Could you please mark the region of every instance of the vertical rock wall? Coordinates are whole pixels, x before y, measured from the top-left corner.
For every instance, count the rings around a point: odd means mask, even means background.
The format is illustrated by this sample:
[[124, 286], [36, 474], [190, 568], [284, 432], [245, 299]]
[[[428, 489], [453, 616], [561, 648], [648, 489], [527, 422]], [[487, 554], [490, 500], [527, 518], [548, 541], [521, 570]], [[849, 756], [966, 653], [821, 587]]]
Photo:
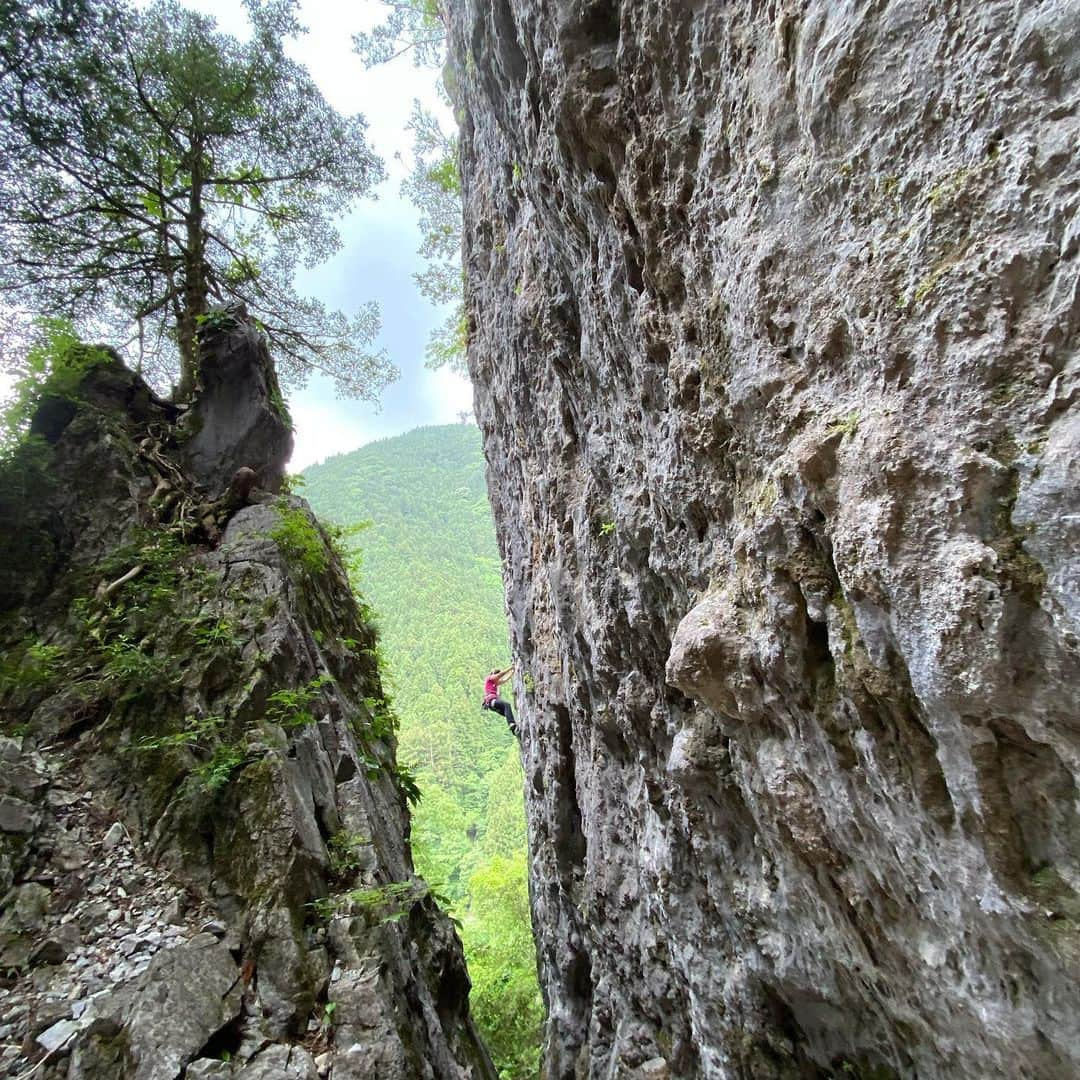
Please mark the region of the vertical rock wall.
[[522, 710], [534, 910], [549, 1018], [548, 1076], [789, 1077], [842, 1071], [869, 1076], [1066, 1078], [1080, 1071], [1080, 833], [1077, 826], [1080, 477], [1077, 103], [1080, 7], [1076, 2], [861, 3], [691, 0], [466, 0], [453, 6], [454, 89], [460, 106], [471, 366], [508, 589]]

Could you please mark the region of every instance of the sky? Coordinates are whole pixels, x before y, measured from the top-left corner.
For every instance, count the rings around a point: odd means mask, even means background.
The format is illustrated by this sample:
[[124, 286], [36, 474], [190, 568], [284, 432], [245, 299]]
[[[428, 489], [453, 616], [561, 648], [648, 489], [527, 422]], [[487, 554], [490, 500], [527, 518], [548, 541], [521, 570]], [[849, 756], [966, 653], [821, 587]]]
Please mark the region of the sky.
[[[368, 72], [350, 45], [352, 34], [380, 23], [386, 10], [378, 0], [301, 0], [301, 19], [310, 31], [289, 44], [289, 54], [308, 68], [331, 104], [344, 113], [362, 112], [368, 120], [369, 143], [385, 162], [390, 177], [377, 190], [377, 199], [360, 202], [340, 228], [345, 245], [331, 261], [299, 276], [299, 290], [349, 314], [369, 299], [380, 303], [383, 327], [378, 345], [384, 346], [402, 375], [383, 394], [381, 406], [336, 397], [331, 381], [321, 376], [313, 377], [306, 388], [288, 395], [297, 437], [290, 470], [296, 472], [330, 455], [350, 451], [366, 443], [425, 425], [458, 422], [461, 413], [472, 409], [472, 392], [467, 380], [445, 370], [433, 373], [422, 366], [429, 333], [446, 317], [419, 294], [411, 275], [423, 268], [416, 251], [420, 243], [416, 209], [399, 194], [400, 184], [407, 171], [412, 138], [406, 128], [414, 99], [446, 116], [435, 89], [439, 73], [432, 69], [417, 69], [408, 54]], [[186, 7], [214, 16], [222, 30], [245, 38], [248, 24], [240, 0], [182, 0]]]

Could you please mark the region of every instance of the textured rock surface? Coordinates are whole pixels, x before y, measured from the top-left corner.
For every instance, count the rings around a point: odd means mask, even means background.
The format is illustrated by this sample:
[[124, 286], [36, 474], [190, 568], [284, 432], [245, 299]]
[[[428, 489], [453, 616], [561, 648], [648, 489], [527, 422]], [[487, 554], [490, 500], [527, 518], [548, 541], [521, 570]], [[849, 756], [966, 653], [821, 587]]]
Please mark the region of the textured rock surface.
[[800, 1076], [842, 1071], [868, 1075], [1065, 1078], [1080, 1071], [1080, 832], [1077, 827], [1080, 475], [1077, 103], [1080, 4], [971, 0], [959, 4], [582, 0], [463, 0], [453, 13], [454, 83], [461, 110], [471, 357], [521, 678], [534, 911], [549, 1018], [550, 1076]]
[[293, 446], [291, 426], [264, 336], [247, 317], [243, 306], [213, 311], [201, 335], [204, 342], [200, 359], [199, 391], [185, 422], [193, 433], [185, 448], [185, 459], [192, 476], [215, 495], [222, 491], [240, 467], [256, 468], [260, 485], [269, 491], [277, 491]]
[[[467, 978], [459, 940], [410, 864], [407, 803], [395, 760], [394, 723], [380, 687], [373, 629], [363, 621], [336, 552], [301, 500], [261, 490], [215, 500], [181, 467], [191, 422], [175, 426], [170, 408], [148, 397], [137, 378], [109, 359], [89, 372], [49, 432], [1, 469], [0, 549], [11, 554], [0, 592], [0, 718], [15, 737], [0, 740], [0, 955], [4, 976], [0, 989], [0, 1072], [22, 1076], [34, 1062], [44, 1080], [167, 1080], [186, 1075], [313, 1080], [317, 1053], [331, 1075], [485, 1080], [494, 1073], [469, 1019]], [[275, 445], [280, 424], [255, 439], [241, 422], [235, 430], [249, 445], [233, 459], [261, 469], [251, 447]]]

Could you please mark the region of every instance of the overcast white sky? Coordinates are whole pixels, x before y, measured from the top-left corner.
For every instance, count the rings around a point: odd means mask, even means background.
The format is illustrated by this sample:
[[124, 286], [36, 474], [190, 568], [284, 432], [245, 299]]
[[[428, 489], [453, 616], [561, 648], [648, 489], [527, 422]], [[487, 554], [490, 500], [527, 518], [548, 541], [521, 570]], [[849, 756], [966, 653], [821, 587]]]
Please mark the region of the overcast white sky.
[[[390, 178], [378, 189], [378, 200], [360, 203], [341, 228], [345, 246], [331, 262], [301, 277], [300, 289], [349, 314], [368, 299], [380, 302], [383, 324], [381, 339], [402, 376], [383, 396], [381, 411], [358, 401], [337, 399], [330, 381], [318, 376], [288, 402], [296, 425], [296, 447], [290, 468], [295, 472], [330, 455], [355, 449], [364, 443], [424, 425], [456, 422], [461, 411], [472, 409], [472, 393], [467, 380], [446, 371], [430, 372], [423, 367], [423, 353], [430, 331], [445, 317], [419, 295], [411, 275], [422, 267], [415, 253], [420, 241], [415, 209], [398, 194], [412, 142], [405, 128], [416, 97], [430, 108], [440, 108], [435, 89], [438, 71], [416, 68], [408, 55], [368, 72], [350, 46], [352, 34], [381, 22], [386, 8], [376, 0], [301, 0], [301, 18], [310, 31], [292, 43], [289, 54], [309, 68], [328, 100], [343, 113], [362, 112], [368, 120], [370, 142], [386, 163]], [[186, 6], [214, 16], [224, 31], [246, 37], [247, 23], [240, 0], [183, 0]]]

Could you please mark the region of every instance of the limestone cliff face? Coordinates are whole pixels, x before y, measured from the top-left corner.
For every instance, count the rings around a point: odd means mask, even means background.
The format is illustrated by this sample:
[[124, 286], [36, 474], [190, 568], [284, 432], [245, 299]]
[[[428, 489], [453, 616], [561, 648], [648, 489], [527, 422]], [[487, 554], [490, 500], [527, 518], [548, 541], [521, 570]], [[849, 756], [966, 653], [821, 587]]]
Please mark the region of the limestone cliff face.
[[485, 1079], [495, 1075], [467, 1014], [468, 980], [458, 939], [424, 882], [415, 877], [407, 844], [409, 777], [396, 766], [393, 720], [381, 691], [373, 632], [358, 608], [337, 554], [301, 499], [274, 495], [291, 445], [268, 357], [255, 332], [238, 316], [208, 335], [200, 397], [186, 415], [155, 396], [114, 358], [101, 353], [74, 389], [41, 402], [32, 439], [0, 472], [0, 714], [9, 737], [0, 739], [0, 1020], [4, 1035], [0, 1071], [74, 1080], [168, 1080], [236, 1076], [249, 1080]]
[[1080, 757], [1080, 412], [1077, 391], [1080, 4], [1064, 1], [722, 3], [714, 0], [466, 0], [453, 6], [454, 85], [461, 113], [471, 360], [518, 659], [534, 903], [543, 983], [550, 1007], [546, 1063], [550, 1077], [790, 1077], [842, 1072], [868, 1076], [1068, 1078], [1080, 1071], [1080, 854], [1076, 778]]

